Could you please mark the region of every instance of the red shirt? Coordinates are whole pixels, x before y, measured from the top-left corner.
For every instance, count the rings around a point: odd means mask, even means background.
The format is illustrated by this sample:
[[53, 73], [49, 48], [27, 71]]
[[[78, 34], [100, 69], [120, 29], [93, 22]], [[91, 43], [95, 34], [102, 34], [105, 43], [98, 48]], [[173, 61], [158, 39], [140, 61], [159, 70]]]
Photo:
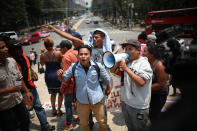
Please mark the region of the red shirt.
[[[62, 59], [62, 68], [64, 72], [70, 67], [72, 63], [74, 63], [78, 61], [77, 54], [78, 56], [78, 52], [77, 50], [69, 49], [64, 55]], [[64, 94], [72, 94], [73, 92], [74, 83], [74, 79], [72, 78], [71, 78], [65, 82], [62, 82], [62, 83], [61, 87], [64, 88], [65, 88], [65, 90]]]

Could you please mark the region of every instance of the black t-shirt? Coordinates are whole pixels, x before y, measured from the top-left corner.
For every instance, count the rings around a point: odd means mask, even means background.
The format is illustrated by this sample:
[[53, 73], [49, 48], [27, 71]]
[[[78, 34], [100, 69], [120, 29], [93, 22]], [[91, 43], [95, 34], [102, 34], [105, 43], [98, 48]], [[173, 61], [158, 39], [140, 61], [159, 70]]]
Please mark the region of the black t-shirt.
[[84, 69], [86, 73], [86, 75], [89, 69], [89, 67], [85, 67], [83, 66]]

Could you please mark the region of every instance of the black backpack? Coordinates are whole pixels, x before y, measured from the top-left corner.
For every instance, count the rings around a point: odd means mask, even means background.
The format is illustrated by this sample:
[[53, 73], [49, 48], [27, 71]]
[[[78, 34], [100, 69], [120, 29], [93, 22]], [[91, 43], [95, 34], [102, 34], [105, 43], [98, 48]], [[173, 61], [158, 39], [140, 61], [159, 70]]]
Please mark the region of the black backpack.
[[[73, 65], [72, 69], [72, 73], [74, 81], [73, 95], [73, 102], [76, 102], [77, 98], [76, 100], [76, 95], [75, 88], [76, 90], [75, 79], [74, 74], [76, 69], [76, 65], [80, 62], [78, 61]], [[95, 65], [92, 66], [96, 69], [96, 70], [98, 77], [99, 80], [100, 76], [100, 69], [97, 63], [95, 62], [94, 61]], [[103, 92], [103, 89], [100, 79], [99, 82], [102, 89]]]

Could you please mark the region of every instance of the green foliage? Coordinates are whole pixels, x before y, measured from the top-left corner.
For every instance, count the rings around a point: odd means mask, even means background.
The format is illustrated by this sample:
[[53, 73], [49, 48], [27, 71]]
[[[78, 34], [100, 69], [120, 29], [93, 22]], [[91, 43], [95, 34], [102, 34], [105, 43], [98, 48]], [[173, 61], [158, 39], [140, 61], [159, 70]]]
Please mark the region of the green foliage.
[[19, 30], [19, 29], [27, 27], [28, 25], [33, 26], [35, 26], [43, 24], [50, 21], [50, 20], [57, 19], [63, 16], [65, 12], [56, 11], [50, 12], [43, 12], [42, 9], [48, 9], [65, 8], [66, 6], [65, 2], [69, 1], [67, 0], [0, 0], [1, 15], [0, 18], [0, 31], [15, 30]]
[[[1, 12], [0, 21], [0, 30], [4, 31], [8, 30], [12, 30], [11, 29], [9, 29], [21, 24], [24, 24], [23, 19], [24, 21], [25, 13], [23, 6], [23, 3], [26, 1], [22, 0], [1, 0], [0, 3]], [[17, 4], [20, 3], [22, 4]], [[6, 27], [11, 27], [9, 28]]]

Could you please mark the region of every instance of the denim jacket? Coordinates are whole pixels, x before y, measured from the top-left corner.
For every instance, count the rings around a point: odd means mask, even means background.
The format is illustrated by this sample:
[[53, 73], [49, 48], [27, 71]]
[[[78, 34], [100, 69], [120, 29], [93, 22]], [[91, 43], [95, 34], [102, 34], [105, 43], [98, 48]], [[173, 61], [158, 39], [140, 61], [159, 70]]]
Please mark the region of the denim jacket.
[[[76, 97], [79, 102], [83, 104], [95, 104], [99, 102], [103, 99], [104, 95], [98, 79], [98, 75], [93, 65], [95, 64], [91, 59], [90, 64], [91, 64], [87, 73], [86, 75], [86, 73], [80, 62], [76, 65], [76, 68], [74, 76], [75, 76], [76, 93]], [[107, 85], [110, 83], [110, 79], [109, 75], [102, 65], [99, 63], [97, 63], [100, 69], [100, 80], [102, 80], [102, 83], [106, 85]], [[71, 76], [72, 78], [72, 68], [74, 64], [74, 62], [64, 74], [64, 80], [67, 81]]]

